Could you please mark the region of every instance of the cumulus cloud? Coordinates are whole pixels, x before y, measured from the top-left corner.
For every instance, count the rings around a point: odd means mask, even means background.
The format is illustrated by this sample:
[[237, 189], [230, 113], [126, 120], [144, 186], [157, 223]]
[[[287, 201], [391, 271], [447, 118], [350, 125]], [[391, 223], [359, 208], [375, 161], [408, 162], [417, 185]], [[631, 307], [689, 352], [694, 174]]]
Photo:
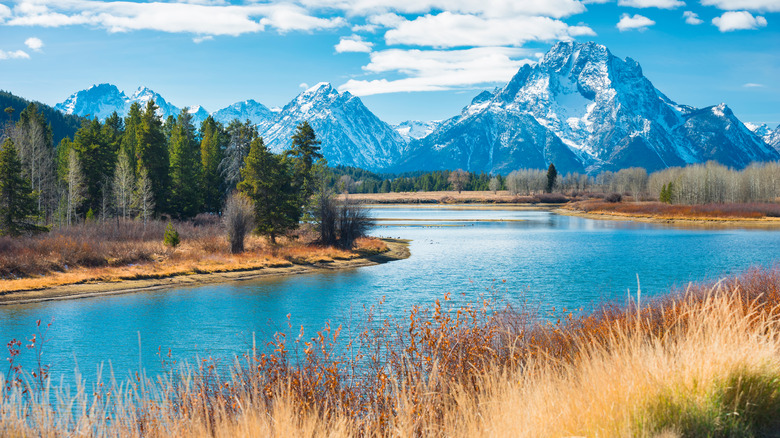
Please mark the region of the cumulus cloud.
[[728, 32], [738, 30], [749, 30], [756, 29], [767, 26], [767, 20], [762, 16], [753, 16], [750, 12], [744, 11], [729, 11], [720, 16], [713, 19], [712, 22], [722, 32]]
[[64, 0], [48, 4], [42, 0], [22, 0], [14, 9], [7, 25], [55, 27], [84, 24], [104, 28], [111, 32], [124, 32], [136, 30], [155, 30], [174, 33], [192, 33], [204, 36], [211, 35], [237, 35], [262, 31], [269, 26], [281, 32], [296, 30], [305, 31], [338, 27], [344, 24], [343, 17], [323, 18], [312, 16], [305, 8], [292, 4], [273, 3], [268, 4], [226, 5], [182, 3], [164, 3], [160, 2], [140, 3], [122, 1]]
[[618, 0], [618, 5], [621, 6], [639, 8], [652, 8], [650, 7], [665, 9], [672, 9], [686, 5], [683, 1], [675, 0]]
[[570, 26], [561, 21], [545, 17], [483, 18], [478, 16], [457, 14], [449, 12], [443, 12], [436, 15], [426, 15], [410, 21], [406, 20], [385, 33], [385, 41], [392, 46], [397, 44], [406, 45], [429, 46], [438, 48], [476, 46], [520, 45], [529, 41], [547, 41], [567, 39], [577, 36], [596, 34], [587, 26]]
[[702, 21], [697, 14], [691, 11], [685, 11], [683, 15], [684, 18], [686, 23], [692, 25], [699, 25], [703, 23], [703, 19]]
[[30, 49], [36, 51], [41, 51], [41, 50], [44, 45], [44, 44], [41, 39], [34, 37], [32, 37], [25, 40], [24, 44]]
[[396, 12], [402, 14], [422, 14], [444, 10], [464, 14], [475, 14], [491, 17], [500, 17], [524, 15], [529, 16], [546, 16], [556, 18], [561, 18], [584, 12], [586, 7], [579, 0], [301, 0], [301, 4], [310, 7], [336, 9], [343, 11], [350, 16], [358, 15], [365, 16], [389, 12]]
[[0, 3], [0, 23], [6, 19], [6, 18], [11, 16], [12, 13], [10, 8], [4, 4]]
[[335, 47], [335, 51], [338, 53], [353, 52], [357, 52], [370, 53], [373, 47], [373, 43], [365, 41], [361, 37], [356, 35], [352, 35], [351, 37], [342, 37], [339, 42]]
[[342, 91], [349, 91], [357, 96], [401, 92], [449, 90], [505, 82], [509, 80], [523, 64], [531, 63], [526, 57], [532, 56], [531, 52], [525, 49], [501, 47], [483, 47], [461, 50], [410, 50], [392, 49], [371, 53], [371, 63], [362, 68], [369, 73], [399, 73], [408, 77], [395, 80], [380, 79], [374, 80], [361, 80], [351, 79], [338, 88]]
[[780, 12], [780, 1], [776, 0], [701, 0], [701, 4], [707, 6], [714, 6], [723, 10], [744, 10], [755, 11], [776, 12]]
[[636, 14], [630, 17], [629, 14], [623, 14], [620, 20], [616, 26], [621, 32], [629, 30], [635, 30], [644, 31], [650, 26], [654, 25], [656, 23], [654, 21], [644, 16]]
[[15, 59], [28, 59], [31, 57], [27, 53], [21, 50], [12, 51], [8, 51], [0, 50], [0, 60]]

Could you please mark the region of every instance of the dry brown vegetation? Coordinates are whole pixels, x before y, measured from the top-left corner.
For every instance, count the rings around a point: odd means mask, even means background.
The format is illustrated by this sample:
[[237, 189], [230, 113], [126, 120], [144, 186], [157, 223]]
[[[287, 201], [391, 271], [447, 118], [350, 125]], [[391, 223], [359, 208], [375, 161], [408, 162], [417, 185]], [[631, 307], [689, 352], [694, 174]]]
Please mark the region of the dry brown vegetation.
[[331, 262], [335, 260], [347, 260], [388, 250], [387, 246], [378, 239], [365, 238], [358, 241], [357, 249], [350, 251], [317, 245], [315, 241], [316, 233], [305, 227], [299, 230], [297, 237], [280, 240], [277, 246], [270, 245], [264, 238], [253, 236], [247, 237], [246, 252], [231, 255], [229, 242], [221, 225], [215, 221], [199, 224], [188, 222], [175, 223], [182, 242], [174, 249], [162, 244], [166, 222], [158, 221], [149, 222], [146, 227], [139, 221], [108, 221], [104, 223], [88, 223], [75, 226], [58, 228], [49, 233], [27, 238], [0, 237], [0, 292], [37, 289], [89, 282], [110, 282], [139, 279], [162, 278], [195, 273], [212, 273]]
[[365, 327], [349, 333], [330, 325], [315, 334], [278, 333], [262, 351], [246, 353], [227, 376], [211, 359], [153, 381], [140, 376], [122, 385], [110, 381], [71, 396], [36, 382], [13, 379], [19, 373], [9, 373], [0, 385], [0, 433], [6, 436], [310, 436], [514, 436], [523, 437], [602, 436], [770, 436], [780, 423], [780, 267], [770, 270], [754, 269], [739, 277], [671, 292], [666, 298], [625, 306], [608, 306], [579, 317], [565, 310], [541, 319], [535, 313], [484, 302], [462, 306], [453, 305], [448, 296], [428, 308], [412, 307], [406, 320], [395, 321], [381, 317], [382, 305], [366, 310]]
[[736, 203], [692, 205], [674, 205], [658, 202], [608, 202], [598, 199], [591, 199], [570, 204], [564, 208], [589, 213], [619, 215], [639, 217], [650, 217], [662, 219], [753, 219], [780, 218], [780, 204], [774, 203]]

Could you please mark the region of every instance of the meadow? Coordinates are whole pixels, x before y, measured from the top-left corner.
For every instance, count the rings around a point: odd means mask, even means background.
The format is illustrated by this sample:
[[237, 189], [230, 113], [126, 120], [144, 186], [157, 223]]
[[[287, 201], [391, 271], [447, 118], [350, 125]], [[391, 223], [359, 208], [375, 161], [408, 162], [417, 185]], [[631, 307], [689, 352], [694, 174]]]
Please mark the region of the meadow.
[[[770, 436], [777, 429], [780, 407], [780, 268], [754, 269], [736, 277], [671, 291], [660, 299], [644, 300], [639, 289], [629, 305], [607, 304], [585, 314], [565, 308], [542, 314], [537, 309], [487, 300], [459, 306], [447, 294], [428, 307], [412, 307], [403, 321], [383, 317], [382, 302], [365, 310], [362, 329], [325, 326], [316, 333], [304, 333], [291, 327], [235, 359], [232, 366], [207, 357], [184, 366], [160, 351], [160, 359], [170, 367], [169, 373], [151, 378], [139, 371], [131, 381], [119, 381], [110, 375], [69, 390], [48, 383], [45, 361], [46, 322], [40, 323], [36, 335], [27, 340], [7, 343], [11, 365], [0, 385], [0, 433], [4, 436], [329, 436], [719, 436]], [[15, 361], [24, 354], [40, 360], [34, 369], [17, 368]]]

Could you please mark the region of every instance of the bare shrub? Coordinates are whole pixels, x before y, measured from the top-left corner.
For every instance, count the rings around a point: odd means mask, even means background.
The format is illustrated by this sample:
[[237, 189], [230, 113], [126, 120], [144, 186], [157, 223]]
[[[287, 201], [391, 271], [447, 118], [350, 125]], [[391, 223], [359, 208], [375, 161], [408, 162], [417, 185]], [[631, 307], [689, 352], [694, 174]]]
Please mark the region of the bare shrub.
[[618, 203], [622, 201], [622, 197], [624, 197], [619, 193], [610, 193], [604, 197], [604, 200], [611, 203]]
[[374, 221], [369, 215], [368, 209], [362, 205], [347, 199], [340, 207], [338, 219], [339, 246], [343, 248], [352, 248], [357, 239], [366, 235], [370, 228], [374, 225]]
[[224, 210], [223, 221], [226, 227], [228, 236], [230, 243], [231, 253], [236, 254], [240, 253], [244, 251], [244, 243], [246, 235], [250, 232], [254, 224], [254, 214], [251, 200], [244, 195], [234, 191], [228, 198]]

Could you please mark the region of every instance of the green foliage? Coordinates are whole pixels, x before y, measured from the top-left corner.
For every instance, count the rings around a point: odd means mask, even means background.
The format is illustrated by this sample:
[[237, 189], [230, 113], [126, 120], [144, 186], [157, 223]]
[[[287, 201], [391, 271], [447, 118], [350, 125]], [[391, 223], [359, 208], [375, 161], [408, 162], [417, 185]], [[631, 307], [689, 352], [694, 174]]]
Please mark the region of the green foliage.
[[250, 152], [245, 161], [245, 166], [241, 172], [243, 179], [238, 185], [239, 191], [249, 197], [254, 203], [256, 226], [256, 232], [269, 238], [271, 242], [275, 243], [277, 237], [285, 234], [297, 227], [302, 215], [302, 209], [299, 203], [300, 197], [293, 184], [293, 175], [287, 161], [281, 157], [270, 152], [260, 137], [251, 142]]
[[[118, 137], [121, 133], [113, 133], [111, 128], [105, 129], [97, 119], [85, 121], [83, 127], [77, 132], [71, 147], [77, 153], [81, 166], [81, 170], [84, 176], [86, 188], [86, 198], [83, 208], [98, 211], [101, 207], [103, 196], [102, 190], [106, 181], [110, 181], [113, 177], [113, 173], [116, 163], [116, 152], [114, 148], [119, 146]], [[108, 136], [117, 136], [113, 140]]]
[[47, 105], [37, 102], [32, 102], [4, 91], [0, 91], [0, 108], [12, 108], [11, 112], [6, 111], [0, 112], [0, 126], [10, 123], [16, 123], [20, 118], [22, 113], [31, 103], [35, 104], [38, 110], [46, 121], [46, 126], [50, 126], [51, 130], [51, 144], [57, 144], [64, 138], [69, 137], [73, 137], [82, 124], [83, 118], [78, 116], [65, 114]]
[[169, 146], [170, 166], [170, 186], [169, 211], [173, 216], [183, 219], [194, 217], [200, 211], [201, 205], [200, 200], [201, 196], [199, 183], [201, 176], [201, 170], [200, 149], [196, 141], [195, 129], [192, 123], [192, 117], [187, 108], [183, 108], [172, 128]]
[[85, 220], [88, 221], [93, 221], [95, 220], [95, 216], [93, 211], [91, 207], [87, 212], [85, 216]]
[[124, 123], [124, 132], [120, 144], [120, 153], [125, 154], [129, 160], [135, 177], [138, 177], [137, 169], [138, 133], [141, 123], [142, 112], [139, 102], [133, 102], [130, 107]]
[[201, 182], [202, 210], [208, 212], [216, 213], [220, 211], [222, 193], [224, 193], [225, 184], [220, 173], [220, 164], [223, 160], [225, 155], [225, 149], [228, 137], [222, 125], [209, 116], [201, 125], [201, 140], [200, 147], [201, 169]]
[[169, 158], [167, 144], [160, 119], [156, 114], [157, 107], [152, 99], [150, 100], [141, 116], [140, 123], [136, 130], [137, 146], [136, 154], [138, 158], [137, 165], [137, 174], [140, 174], [141, 168], [145, 168], [148, 174], [155, 203], [155, 213], [168, 212], [167, 203], [169, 188]]
[[37, 205], [37, 194], [32, 192], [29, 180], [22, 176], [22, 164], [15, 146], [11, 139], [6, 139], [0, 149], [0, 235], [6, 235], [17, 236], [23, 234], [47, 231], [46, 227], [41, 227], [36, 224], [39, 213]]
[[164, 235], [163, 243], [167, 246], [175, 248], [179, 245], [180, 241], [180, 237], [177, 231], [171, 222], [168, 222]]
[[673, 191], [674, 189], [673, 182], [670, 181], [668, 184], [664, 184], [662, 187], [659, 198], [659, 201], [665, 203], [672, 204], [673, 200]]
[[555, 188], [557, 176], [558, 174], [554, 164], [551, 163], [548, 168], [547, 175], [546, 193], [551, 193], [554, 188]]
[[299, 202], [301, 206], [307, 205], [317, 185], [315, 179], [316, 172], [313, 172], [313, 168], [316, 163], [323, 159], [319, 145], [322, 143], [316, 139], [316, 135], [312, 127], [305, 121], [296, 127], [296, 131], [292, 137], [292, 147], [286, 151], [285, 157], [290, 163], [293, 170], [294, 183], [299, 196]]

